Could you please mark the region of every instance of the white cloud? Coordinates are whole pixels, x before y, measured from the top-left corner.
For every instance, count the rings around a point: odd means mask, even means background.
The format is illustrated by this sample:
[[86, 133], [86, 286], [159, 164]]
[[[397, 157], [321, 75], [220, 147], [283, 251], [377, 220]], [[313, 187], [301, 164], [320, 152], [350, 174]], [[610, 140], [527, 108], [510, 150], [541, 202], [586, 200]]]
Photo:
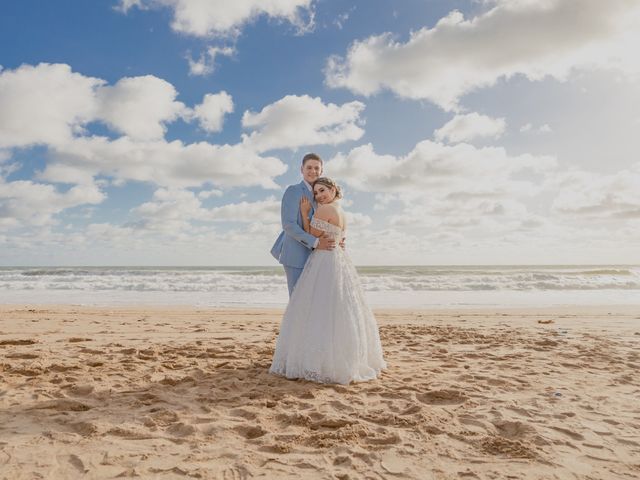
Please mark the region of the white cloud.
[[190, 227], [190, 220], [200, 218], [204, 213], [199, 199], [191, 191], [180, 189], [162, 188], [155, 191], [153, 197], [152, 201], [144, 203], [132, 209], [131, 212], [135, 215], [142, 218], [142, 220], [133, 224], [137, 229], [141, 229], [164, 232], [173, 232], [188, 231]]
[[113, 130], [136, 139], [149, 140], [163, 138], [166, 129], [164, 124], [171, 122], [186, 114], [187, 110], [183, 103], [175, 101], [177, 93], [173, 85], [157, 77], [149, 75], [138, 77], [126, 77], [119, 80], [115, 85], [102, 87], [97, 90], [98, 110], [96, 117], [111, 126]]
[[522, 228], [526, 224], [530, 224], [535, 215], [531, 213], [520, 199], [512, 198], [505, 194], [491, 197], [455, 196], [435, 194], [411, 195], [401, 196], [405, 204], [404, 210], [394, 215], [389, 221], [392, 226], [410, 229], [425, 228], [442, 233], [447, 232], [451, 234], [461, 231], [478, 230], [482, 232], [481, 237], [488, 237], [502, 234], [506, 231], [514, 231]]
[[265, 224], [280, 223], [280, 216], [281, 202], [274, 197], [270, 197], [264, 200], [252, 202], [242, 202], [234, 204], [228, 204], [208, 210], [207, 218], [211, 220], [222, 221], [247, 222], [255, 222]]
[[194, 231], [191, 221], [206, 222], [216, 222], [220, 221], [248, 223], [273, 224], [280, 222], [280, 202], [273, 197], [258, 201], [234, 203], [211, 208], [203, 208], [199, 198], [192, 192], [188, 190], [169, 188], [162, 188], [155, 191], [152, 200], [132, 209], [132, 213], [141, 220], [131, 224], [137, 229], [168, 233], [184, 231]]
[[[252, 186], [279, 188], [272, 179], [286, 171], [286, 165], [274, 157], [263, 157], [244, 145], [217, 145], [204, 142], [185, 144], [180, 141], [164, 141], [165, 124], [178, 118], [197, 119], [204, 130], [213, 131], [221, 129], [224, 114], [232, 110], [234, 102], [226, 92], [205, 96], [202, 104], [191, 110], [175, 100], [177, 93], [170, 83], [153, 76], [123, 78], [112, 86], [106, 86], [104, 81], [72, 72], [68, 65], [39, 64], [0, 72], [0, 148], [2, 152], [37, 144], [47, 145], [47, 166], [37, 177], [44, 181], [93, 185], [93, 177], [100, 174], [112, 177], [114, 184], [119, 185], [131, 180], [156, 183], [161, 186], [183, 188], [208, 184], [221, 187]], [[126, 135], [114, 140], [88, 135], [84, 127], [92, 121], [102, 121], [114, 131]], [[6, 175], [9, 167], [3, 167]]]
[[346, 141], [359, 139], [365, 132], [360, 126], [363, 122], [359, 116], [365, 107], [363, 103], [357, 101], [346, 103], [340, 106], [332, 103], [324, 104], [321, 99], [317, 97], [313, 98], [307, 95], [299, 96], [289, 95], [265, 107], [258, 113], [246, 111], [242, 119], [242, 125], [246, 128], [257, 130], [248, 135], [244, 135], [244, 143], [257, 151], [266, 151], [279, 148], [286, 148], [295, 149], [302, 146], [326, 144], [335, 145]]
[[[429, 247], [435, 252], [456, 250], [467, 259], [473, 259], [471, 252], [478, 252], [479, 258], [505, 251], [515, 260], [524, 250], [535, 256], [535, 262], [547, 258], [562, 258], [569, 250], [556, 257], [548, 252], [570, 244], [583, 253], [572, 258], [584, 258], [585, 252], [600, 250], [604, 244], [628, 253], [640, 226], [640, 164], [613, 174], [606, 175], [583, 171], [560, 171], [553, 157], [526, 155], [509, 156], [503, 148], [477, 148], [467, 144], [445, 145], [427, 140], [417, 144], [406, 156], [379, 155], [367, 144], [328, 161], [326, 167], [333, 176], [357, 190], [376, 193], [373, 208], [377, 213], [393, 202], [393, 210], [386, 214], [378, 213], [374, 216], [399, 233], [419, 236], [428, 247], [416, 252], [414, 258], [426, 255]], [[605, 237], [608, 228], [609, 236], [632, 232], [617, 243]]]
[[7, 150], [0, 149], [0, 181], [4, 180], [12, 173], [20, 169], [21, 165], [17, 162], [11, 162], [10, 159], [12, 158], [11, 151]]
[[146, 8], [143, 3], [144, 0], [119, 0], [119, 4], [114, 7], [117, 11], [119, 11], [123, 13], [127, 13], [130, 8], [136, 7], [142, 9]]
[[98, 111], [98, 106], [95, 96], [95, 90], [104, 84], [103, 80], [74, 73], [68, 65], [60, 64], [40, 64], [36, 66], [24, 65], [14, 70], [4, 70], [0, 72], [0, 147], [21, 147], [36, 144], [59, 144], [69, 141], [74, 135], [74, 129], [96, 118]]
[[35, 144], [61, 145], [70, 141], [79, 134], [83, 134], [85, 125], [93, 121], [100, 121], [108, 125], [113, 131], [144, 140], [162, 138], [165, 131], [165, 124], [189, 113], [183, 103], [175, 101], [177, 93], [171, 84], [154, 76], [123, 78], [112, 86], [106, 86], [103, 80], [85, 76], [71, 71], [67, 64], [42, 64], [36, 66], [24, 65], [15, 70], [0, 71], [0, 147], [23, 147]]
[[8, 163], [2, 164], [0, 161], [0, 179], [6, 179], [8, 176], [17, 171], [21, 168], [21, 166], [18, 162]]
[[377, 193], [374, 197], [374, 210], [381, 211], [386, 210], [392, 202], [399, 200], [396, 194], [382, 193]]
[[467, 141], [481, 137], [487, 137], [498, 138], [504, 133], [506, 126], [506, 122], [504, 118], [493, 118], [473, 112], [468, 114], [457, 115], [443, 126], [434, 132], [435, 139], [439, 141], [449, 141], [453, 143]]
[[355, 11], [356, 7], [352, 7], [347, 11], [337, 15], [335, 19], [333, 20], [333, 24], [340, 30], [342, 30], [349, 19], [351, 14]]
[[344, 211], [347, 231], [353, 228], [365, 227], [372, 224], [372, 219], [368, 215], [357, 212]]
[[547, 124], [546, 123], [538, 127], [534, 127], [532, 123], [527, 123], [523, 125], [522, 125], [519, 130], [521, 133], [525, 133], [530, 132], [541, 134], [547, 133], [551, 133], [553, 131], [551, 127]]
[[89, 185], [94, 183], [94, 177], [97, 173], [97, 170], [79, 168], [73, 164], [57, 163], [48, 163], [43, 171], [36, 172], [35, 177], [40, 180], [57, 183], [64, 183]]
[[201, 128], [208, 132], [218, 132], [222, 130], [224, 116], [228, 113], [233, 113], [234, 107], [232, 97], [227, 92], [223, 91], [217, 94], [206, 94], [201, 104], [194, 107], [193, 111], [193, 115], [198, 121]]
[[187, 57], [188, 62], [189, 66], [189, 75], [196, 76], [205, 76], [213, 73], [214, 68], [212, 64], [209, 63], [204, 55], [201, 55], [196, 61], [190, 56]]
[[52, 185], [37, 183], [30, 181], [15, 181], [6, 183], [0, 180], [0, 227], [13, 227], [27, 225], [46, 225], [54, 222], [53, 216], [65, 209], [86, 204], [100, 204], [106, 196], [94, 185], [77, 185], [62, 193]]
[[370, 143], [353, 149], [347, 155], [339, 154], [326, 163], [326, 170], [331, 171], [331, 175], [359, 190], [381, 193], [432, 192], [436, 190], [452, 195], [471, 197], [489, 197], [508, 192], [526, 195], [539, 190], [533, 182], [516, 180], [512, 178], [514, 174], [534, 173], [545, 173], [554, 169], [556, 162], [554, 157], [526, 155], [510, 156], [502, 147], [490, 147], [478, 148], [464, 143], [449, 145], [426, 140], [419, 142], [407, 156], [378, 155]]
[[502, 0], [488, 11], [471, 19], [465, 19], [459, 11], [452, 11], [432, 28], [424, 28], [412, 33], [409, 40], [403, 44], [387, 33], [354, 42], [344, 58], [334, 56], [329, 59], [325, 73], [327, 84], [332, 87], [345, 87], [356, 93], [371, 95], [383, 89], [389, 89], [401, 97], [429, 100], [447, 110], [457, 109], [460, 97], [473, 90], [494, 85], [497, 80], [521, 74], [532, 80], [540, 80], [548, 76], [563, 80], [575, 69], [618, 68], [633, 75], [640, 74], [640, 59], [632, 46], [640, 43], [640, 4], [635, 0], [547, 0], [543, 2], [531, 0]]
[[451, 238], [457, 238], [458, 232], [464, 231], [469, 244], [476, 238], [492, 238], [511, 232], [530, 229], [540, 218], [526, 206], [529, 202], [533, 204], [544, 189], [542, 178], [553, 176], [557, 170], [554, 157], [526, 155], [510, 156], [503, 148], [495, 147], [478, 148], [464, 143], [450, 145], [424, 140], [405, 156], [381, 155], [376, 153], [371, 145], [364, 145], [353, 149], [346, 155], [340, 154], [327, 162], [326, 169], [336, 178], [357, 190], [375, 193], [374, 211], [379, 212], [394, 204], [387, 215], [378, 213], [388, 224], [406, 233], [427, 233], [436, 231]]
[[230, 56], [235, 54], [235, 49], [231, 47], [209, 47], [205, 53], [201, 54], [199, 58], [195, 60], [190, 56], [186, 57], [189, 63], [189, 74], [193, 76], [204, 76], [212, 74], [214, 71], [216, 66], [215, 62], [217, 55]]
[[631, 219], [640, 220], [640, 163], [636, 163], [632, 168], [609, 175], [599, 175], [591, 172], [581, 171], [573, 171], [564, 173], [551, 182], [559, 189], [557, 195], [552, 204], [552, 210], [558, 213], [574, 217], [596, 218], [600, 220], [624, 220]]
[[137, 233], [136, 229], [132, 227], [113, 225], [109, 223], [93, 223], [88, 225], [84, 232], [87, 239], [87, 243], [92, 244], [104, 243], [106, 242], [116, 247], [126, 250], [131, 249], [134, 245], [141, 246], [137, 237]]
[[223, 192], [220, 190], [216, 189], [212, 189], [210, 190], [202, 191], [198, 193], [198, 198], [203, 199], [208, 199], [212, 197], [219, 197], [223, 196]]
[[263, 157], [241, 144], [231, 145], [216, 145], [204, 142], [185, 144], [178, 140], [167, 142], [163, 140], [143, 142], [124, 137], [114, 140], [101, 137], [77, 138], [72, 142], [51, 149], [52, 159], [40, 177], [52, 181], [59, 181], [54, 169], [62, 165], [69, 169], [78, 170], [77, 175], [107, 175], [123, 181], [149, 182], [159, 186], [184, 188], [191, 187], [199, 187], [208, 183], [223, 187], [260, 186], [267, 188], [279, 189], [273, 178], [284, 173], [288, 167], [275, 157]]
[[288, 21], [301, 32], [308, 30], [313, 27], [313, 13], [311, 8], [312, 0], [235, 0], [231, 1], [219, 0], [120, 0], [120, 10], [124, 12], [135, 6], [148, 8], [163, 7], [170, 7], [173, 11], [173, 18], [171, 27], [177, 32], [199, 37], [230, 36], [237, 36], [244, 25], [254, 21], [259, 17], [263, 15], [274, 19]]

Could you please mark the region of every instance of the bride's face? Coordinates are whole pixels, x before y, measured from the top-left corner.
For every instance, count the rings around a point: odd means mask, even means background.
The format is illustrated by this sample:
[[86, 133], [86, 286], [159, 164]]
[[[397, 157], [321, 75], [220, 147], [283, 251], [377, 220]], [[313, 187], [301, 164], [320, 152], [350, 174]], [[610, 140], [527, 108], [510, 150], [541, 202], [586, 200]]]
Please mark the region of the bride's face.
[[336, 192], [334, 188], [330, 188], [323, 184], [318, 184], [314, 186], [314, 195], [315, 199], [318, 204], [322, 204], [329, 203], [334, 200], [335, 196], [336, 196]]

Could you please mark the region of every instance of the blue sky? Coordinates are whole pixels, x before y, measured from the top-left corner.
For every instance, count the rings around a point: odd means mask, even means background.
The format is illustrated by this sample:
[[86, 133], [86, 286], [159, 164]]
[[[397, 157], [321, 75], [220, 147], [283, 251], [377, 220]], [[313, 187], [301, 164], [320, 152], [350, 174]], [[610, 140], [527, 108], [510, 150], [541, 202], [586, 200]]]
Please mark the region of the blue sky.
[[290, 0], [258, 1], [124, 0], [39, 2], [3, 2], [0, 14], [0, 265], [271, 265], [269, 249], [278, 232], [279, 202], [284, 186], [299, 181], [299, 160], [306, 151], [317, 151], [326, 161], [325, 172], [344, 186], [350, 223], [348, 244], [358, 264], [640, 263], [640, 136], [640, 62], [631, 47], [639, 35], [640, 8], [634, 0], [533, 2], [528, 0], [464, 1], [339, 1]]

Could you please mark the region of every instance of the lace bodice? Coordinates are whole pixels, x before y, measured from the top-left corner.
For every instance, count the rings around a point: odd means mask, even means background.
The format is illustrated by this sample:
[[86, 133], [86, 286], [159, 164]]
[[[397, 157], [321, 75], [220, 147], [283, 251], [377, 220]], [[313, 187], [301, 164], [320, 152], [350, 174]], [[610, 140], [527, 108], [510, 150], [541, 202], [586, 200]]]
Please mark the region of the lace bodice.
[[318, 219], [313, 217], [310, 223], [311, 227], [322, 231], [327, 233], [333, 237], [337, 241], [341, 240], [343, 231], [340, 227], [332, 224], [324, 220]]

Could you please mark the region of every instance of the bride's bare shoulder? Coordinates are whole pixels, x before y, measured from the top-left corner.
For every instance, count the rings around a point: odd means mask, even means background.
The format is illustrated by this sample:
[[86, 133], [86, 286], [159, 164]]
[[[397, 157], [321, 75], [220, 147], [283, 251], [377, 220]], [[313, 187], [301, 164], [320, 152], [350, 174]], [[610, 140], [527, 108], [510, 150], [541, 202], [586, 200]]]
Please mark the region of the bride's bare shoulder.
[[322, 204], [317, 206], [316, 212], [326, 212], [331, 213], [337, 211], [337, 206], [330, 204]]
[[327, 221], [331, 223], [339, 224], [339, 209], [337, 206], [329, 204], [322, 204], [324, 205], [319, 205], [315, 212], [315, 217]]

